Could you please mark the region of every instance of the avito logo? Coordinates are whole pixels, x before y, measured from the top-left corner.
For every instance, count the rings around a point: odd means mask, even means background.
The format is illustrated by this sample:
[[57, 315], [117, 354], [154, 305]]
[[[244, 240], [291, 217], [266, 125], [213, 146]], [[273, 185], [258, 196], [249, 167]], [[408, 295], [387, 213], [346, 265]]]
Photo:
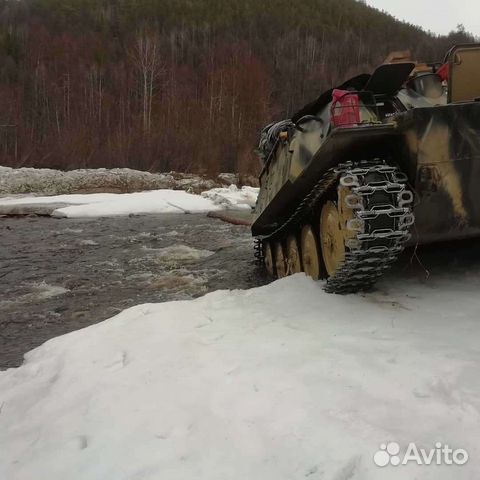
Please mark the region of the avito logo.
[[435, 443], [435, 448], [430, 449], [418, 448], [414, 442], [409, 443], [404, 454], [401, 454], [400, 444], [394, 442], [380, 444], [380, 448], [375, 454], [373, 458], [375, 464], [380, 467], [405, 465], [411, 462], [421, 465], [429, 465], [433, 464], [440, 465], [463, 465], [468, 462], [469, 455], [465, 449], [453, 449], [446, 444], [444, 445], [440, 442]]

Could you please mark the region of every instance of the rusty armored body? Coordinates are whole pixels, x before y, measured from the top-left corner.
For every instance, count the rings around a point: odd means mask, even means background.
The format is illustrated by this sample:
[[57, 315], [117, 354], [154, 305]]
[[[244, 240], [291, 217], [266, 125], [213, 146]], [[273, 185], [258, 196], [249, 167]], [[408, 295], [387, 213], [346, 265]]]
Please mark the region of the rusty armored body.
[[406, 55], [393, 55], [371, 75], [360, 75], [325, 93], [288, 120], [267, 126], [262, 132], [258, 151], [263, 163], [252, 234], [256, 239], [256, 257], [265, 264], [269, 274], [279, 277], [302, 271], [317, 279], [326, 278], [326, 290], [332, 292], [352, 292], [370, 287], [396, 259], [406, 245], [480, 236], [480, 66], [480, 44], [457, 45], [449, 51], [443, 64], [420, 64], [410, 61]]

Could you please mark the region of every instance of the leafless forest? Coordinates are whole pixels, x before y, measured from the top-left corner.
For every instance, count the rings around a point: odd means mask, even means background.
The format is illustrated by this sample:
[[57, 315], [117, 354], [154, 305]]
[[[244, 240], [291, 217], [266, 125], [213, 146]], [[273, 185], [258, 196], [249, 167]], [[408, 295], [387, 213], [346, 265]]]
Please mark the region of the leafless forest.
[[268, 121], [286, 117], [327, 88], [351, 75], [369, 70], [384, 59], [389, 50], [410, 48], [419, 59], [441, 60], [444, 53], [455, 41], [470, 40], [460, 26], [447, 37], [434, 36], [353, 0], [305, 0], [298, 2], [282, 0], [41, 0], [0, 0], [0, 112], [1, 164], [11, 166], [32, 166], [65, 169], [88, 167], [127, 167], [152, 171], [176, 170], [214, 173], [221, 171], [254, 172], [258, 167], [253, 151], [259, 128]]

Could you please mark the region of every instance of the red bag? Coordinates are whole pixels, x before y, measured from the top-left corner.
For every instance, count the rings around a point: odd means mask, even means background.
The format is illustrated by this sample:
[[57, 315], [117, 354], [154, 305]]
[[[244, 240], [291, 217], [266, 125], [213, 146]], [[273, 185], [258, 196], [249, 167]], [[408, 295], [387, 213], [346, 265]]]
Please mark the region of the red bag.
[[331, 107], [331, 120], [334, 126], [341, 126], [345, 127], [354, 126], [360, 123], [360, 100], [358, 94], [349, 91], [334, 89], [332, 94], [333, 100]]

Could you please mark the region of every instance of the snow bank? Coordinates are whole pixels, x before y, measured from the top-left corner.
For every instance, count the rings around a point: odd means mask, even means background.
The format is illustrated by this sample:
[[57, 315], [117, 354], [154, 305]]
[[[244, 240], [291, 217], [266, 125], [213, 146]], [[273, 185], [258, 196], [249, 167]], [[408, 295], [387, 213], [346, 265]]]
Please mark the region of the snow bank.
[[215, 188], [202, 193], [202, 197], [212, 200], [213, 203], [227, 209], [241, 209], [250, 210], [255, 205], [259, 190], [258, 188], [245, 186], [240, 189], [234, 185], [229, 186], [231, 187], [221, 188]]
[[[94, 480], [103, 479], [193, 479], [324, 479], [328, 480], [471, 479], [480, 477], [479, 427], [480, 423], [479, 339], [480, 329], [480, 275], [427, 284], [393, 285], [388, 293], [381, 291], [363, 296], [326, 295], [319, 284], [297, 275], [251, 291], [216, 292], [193, 301], [136, 306], [103, 323], [54, 339], [28, 354], [24, 366], [0, 373], [0, 479], [29, 480], [33, 478]], [[372, 460], [381, 443], [398, 441], [403, 451], [409, 442], [430, 450], [438, 442], [467, 450], [471, 458], [466, 465], [416, 465], [376, 467]]]
[[[24, 206], [44, 206], [52, 205], [56, 208], [51, 214], [57, 217], [68, 217], [72, 218], [85, 217], [97, 217], [155, 213], [172, 213], [185, 212], [192, 213], [205, 212], [227, 208], [242, 210], [249, 207], [246, 202], [252, 202], [259, 190], [249, 187], [238, 188], [234, 186], [226, 189], [214, 189], [213, 193], [206, 192], [204, 196], [196, 195], [178, 190], [159, 190], [126, 194], [101, 193], [95, 194], [79, 194], [46, 196], [8, 197], [0, 199], [0, 209], [6, 209]], [[59, 205], [69, 205], [59, 208], [55, 207]]]
[[139, 191], [165, 189], [175, 189], [188, 191], [192, 193], [199, 193], [206, 190], [232, 184], [255, 185], [259, 182], [255, 176], [229, 173], [221, 173], [214, 179], [201, 174], [172, 172], [166, 173], [152, 173], [125, 168], [106, 169], [106, 168], [63, 171], [51, 169], [27, 168], [13, 168], [0, 166], [0, 195], [25, 194], [33, 193], [43, 195], [57, 195], [62, 194], [107, 192], [114, 193], [129, 193]]
[[220, 178], [216, 181], [197, 174], [184, 174], [175, 172], [165, 173], [152, 173], [124, 168], [108, 169], [104, 168], [96, 169], [82, 169], [67, 171], [62, 171], [51, 169], [0, 167], [0, 194], [20, 194], [31, 193], [47, 195], [102, 192], [123, 193], [146, 190], [163, 189], [182, 189], [198, 193], [205, 190], [219, 186], [224, 183], [224, 179]]

